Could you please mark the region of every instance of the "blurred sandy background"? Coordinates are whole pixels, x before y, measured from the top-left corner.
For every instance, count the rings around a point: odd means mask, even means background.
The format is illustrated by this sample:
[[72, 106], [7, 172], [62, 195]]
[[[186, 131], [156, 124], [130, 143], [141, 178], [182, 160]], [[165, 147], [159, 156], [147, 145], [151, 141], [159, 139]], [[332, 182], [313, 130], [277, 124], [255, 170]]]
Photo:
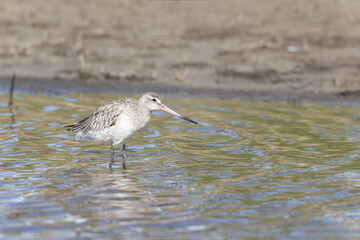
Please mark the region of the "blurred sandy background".
[[127, 85], [135, 88], [176, 89], [186, 92], [215, 92], [224, 97], [244, 94], [282, 96], [286, 98], [299, 97], [333, 97], [360, 98], [360, 0], [320, 0], [314, 1], [292, 0], [211, 0], [207, 1], [155, 0], [31, 0], [12, 0], [0, 2], [0, 77], [3, 82], [16, 72], [21, 85], [31, 80], [33, 88], [44, 86], [44, 82], [70, 89], [74, 82], [83, 86], [101, 86], [101, 90], [125, 90]]

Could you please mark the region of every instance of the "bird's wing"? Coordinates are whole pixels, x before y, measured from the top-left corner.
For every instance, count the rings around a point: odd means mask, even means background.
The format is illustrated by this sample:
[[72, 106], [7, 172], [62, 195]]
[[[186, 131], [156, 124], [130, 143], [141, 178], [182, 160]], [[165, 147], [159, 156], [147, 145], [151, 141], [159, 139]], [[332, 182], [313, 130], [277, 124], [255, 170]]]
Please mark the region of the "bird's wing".
[[80, 121], [73, 124], [64, 126], [65, 127], [69, 128], [68, 131], [78, 133], [76, 132], [81, 132], [85, 133], [91, 131], [97, 131], [105, 129], [115, 125], [116, 121], [123, 111], [125, 105], [119, 103], [119, 101], [113, 101], [99, 107], [94, 113]]

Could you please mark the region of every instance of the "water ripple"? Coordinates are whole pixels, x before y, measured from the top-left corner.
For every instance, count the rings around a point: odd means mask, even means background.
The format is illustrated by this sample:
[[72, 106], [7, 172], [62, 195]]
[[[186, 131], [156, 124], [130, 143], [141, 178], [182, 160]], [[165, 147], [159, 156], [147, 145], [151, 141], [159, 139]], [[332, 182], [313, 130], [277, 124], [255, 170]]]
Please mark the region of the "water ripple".
[[6, 95], [0, 95], [3, 111], [0, 115], [0, 217], [2, 221], [0, 228], [0, 239], [29, 239], [33, 238], [68, 239], [96, 238], [107, 239], [168, 239], [171, 231], [173, 239], [225, 239], [260, 238], [281, 239], [344, 238], [360, 236], [359, 200], [360, 172], [358, 165], [360, 158], [359, 148], [360, 110], [330, 106], [308, 105], [295, 106], [282, 103], [241, 102], [237, 100], [196, 99], [197, 105], [193, 106], [193, 100], [179, 99], [168, 104], [200, 122], [197, 126], [160, 112], [155, 112], [149, 127], [128, 143], [128, 171], [122, 169], [121, 146], [116, 146], [115, 165], [109, 170], [110, 145], [89, 140], [76, 141], [74, 136], [63, 129], [63, 125], [75, 121], [88, 114], [101, 103], [110, 100], [110, 96], [67, 96], [66, 98], [17, 94], [14, 109], [15, 115], [8, 112]]

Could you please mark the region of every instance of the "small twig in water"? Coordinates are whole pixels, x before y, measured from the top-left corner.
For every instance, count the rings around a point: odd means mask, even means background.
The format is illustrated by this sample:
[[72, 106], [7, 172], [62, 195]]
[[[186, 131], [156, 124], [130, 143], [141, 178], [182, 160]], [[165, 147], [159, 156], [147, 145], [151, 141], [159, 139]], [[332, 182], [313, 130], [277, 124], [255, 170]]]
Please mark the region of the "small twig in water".
[[13, 107], [13, 95], [15, 84], [16, 74], [14, 73], [11, 80], [11, 84], [9, 92], [9, 101], [8, 105], [9, 111], [11, 115], [12, 124], [13, 123], [15, 123], [15, 115], [14, 115], [12, 107]]

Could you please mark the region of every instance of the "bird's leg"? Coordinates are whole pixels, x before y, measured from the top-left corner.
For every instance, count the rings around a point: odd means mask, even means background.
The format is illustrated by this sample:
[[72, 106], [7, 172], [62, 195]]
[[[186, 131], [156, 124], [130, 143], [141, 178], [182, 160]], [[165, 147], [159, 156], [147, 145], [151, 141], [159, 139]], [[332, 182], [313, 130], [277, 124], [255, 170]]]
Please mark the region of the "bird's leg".
[[113, 142], [111, 140], [111, 163], [114, 163], [114, 154], [115, 154], [113, 146]]
[[123, 157], [122, 163], [123, 169], [127, 170], [126, 169], [126, 157], [127, 159], [126, 150], [126, 146], [124, 143], [123, 145], [122, 153]]
[[123, 144], [123, 146], [122, 153], [124, 158], [127, 158], [126, 151], [126, 144]]

